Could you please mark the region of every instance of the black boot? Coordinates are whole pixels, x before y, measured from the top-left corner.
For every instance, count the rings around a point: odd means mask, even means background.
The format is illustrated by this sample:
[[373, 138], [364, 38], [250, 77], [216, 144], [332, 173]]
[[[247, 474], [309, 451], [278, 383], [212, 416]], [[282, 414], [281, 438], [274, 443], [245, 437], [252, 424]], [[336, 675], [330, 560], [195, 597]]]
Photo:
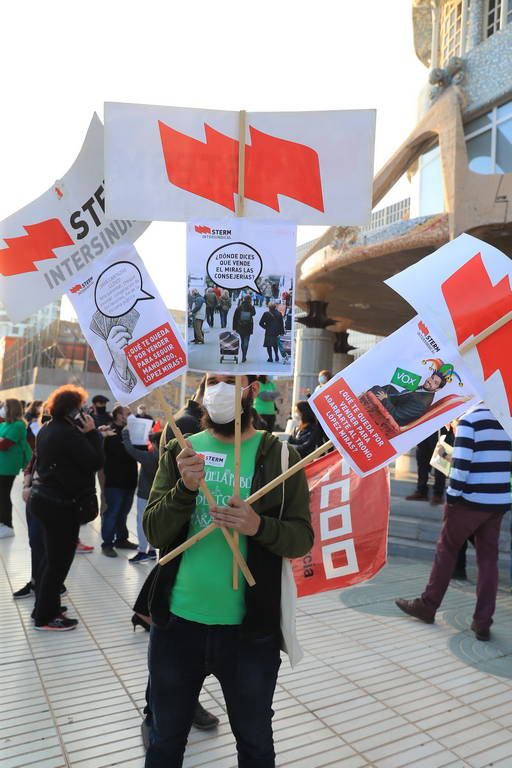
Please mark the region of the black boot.
[[215, 716], [203, 708], [201, 704], [197, 702], [193, 718], [193, 725], [200, 730], [209, 730], [217, 727], [219, 723], [219, 719]]

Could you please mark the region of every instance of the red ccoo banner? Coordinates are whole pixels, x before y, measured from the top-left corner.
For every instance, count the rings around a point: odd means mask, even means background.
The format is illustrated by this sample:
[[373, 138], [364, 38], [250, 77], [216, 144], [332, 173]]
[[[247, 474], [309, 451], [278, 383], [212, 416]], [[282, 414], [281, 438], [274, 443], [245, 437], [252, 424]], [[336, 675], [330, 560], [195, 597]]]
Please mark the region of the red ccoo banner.
[[311, 515], [315, 536], [315, 542], [311, 551], [306, 556], [293, 560], [293, 570], [299, 597], [355, 585], [373, 577], [386, 564], [388, 526], [390, 503], [389, 476], [385, 468], [363, 478], [356, 475], [337, 452], [331, 452], [308, 466], [305, 470], [311, 495]]

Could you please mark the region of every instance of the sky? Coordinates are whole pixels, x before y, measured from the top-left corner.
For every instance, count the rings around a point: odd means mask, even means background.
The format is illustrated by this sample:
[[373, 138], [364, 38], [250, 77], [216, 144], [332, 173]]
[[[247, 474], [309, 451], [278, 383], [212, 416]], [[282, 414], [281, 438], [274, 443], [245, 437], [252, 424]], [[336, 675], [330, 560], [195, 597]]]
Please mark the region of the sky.
[[[2, 12], [2, 43], [0, 47], [3, 105], [0, 127], [0, 221], [41, 194], [68, 170], [78, 153], [94, 110], [103, 118], [104, 100], [179, 106], [270, 111], [375, 108], [377, 112], [375, 172], [382, 166], [415, 126], [418, 92], [426, 82], [427, 71], [414, 55], [412, 29], [412, 0], [324, 0], [314, 3], [291, 0], [263, 0], [249, 4], [228, 0], [196, 0], [188, 4], [156, 0], [105, 0], [76, 4], [65, 0], [6, 2]], [[185, 307], [185, 223], [154, 222], [136, 244], [168, 307]], [[323, 227], [299, 227], [298, 243], [320, 236]], [[388, 196], [385, 202], [393, 202], [409, 194], [404, 180]]]

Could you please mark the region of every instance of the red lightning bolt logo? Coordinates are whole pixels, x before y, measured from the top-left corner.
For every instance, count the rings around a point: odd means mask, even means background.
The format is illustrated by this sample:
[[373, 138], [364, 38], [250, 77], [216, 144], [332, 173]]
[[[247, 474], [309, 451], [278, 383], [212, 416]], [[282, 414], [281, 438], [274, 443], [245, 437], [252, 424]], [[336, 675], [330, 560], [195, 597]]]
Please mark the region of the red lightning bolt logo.
[[[442, 285], [442, 291], [453, 321], [459, 345], [483, 331], [512, 309], [512, 292], [508, 275], [493, 285], [479, 252], [447, 279]], [[485, 381], [495, 372], [500, 372], [506, 392], [510, 411], [512, 415], [512, 356], [509, 352], [512, 348], [512, 323], [508, 323], [479, 343], [476, 347], [482, 366]]]
[[195, 231], [200, 234], [211, 234], [211, 228], [207, 226], [197, 225], [195, 225]]
[[[324, 208], [318, 153], [310, 147], [266, 134], [250, 126], [251, 145], [247, 145], [245, 151], [245, 197], [279, 211], [278, 194], [282, 194], [323, 212]], [[238, 162], [239, 142], [215, 130], [204, 123], [205, 143], [178, 131], [159, 121], [160, 134], [167, 175], [171, 184], [217, 203], [235, 211], [234, 195], [238, 190]]]
[[418, 323], [418, 328], [423, 335], [428, 336], [429, 334], [429, 330], [428, 328], [423, 321], [420, 320]]
[[0, 273], [4, 276], [11, 276], [36, 271], [35, 262], [55, 258], [54, 249], [68, 245], [73, 245], [74, 242], [58, 219], [51, 219], [23, 227], [28, 234], [17, 237], [4, 238], [7, 247], [0, 249]]

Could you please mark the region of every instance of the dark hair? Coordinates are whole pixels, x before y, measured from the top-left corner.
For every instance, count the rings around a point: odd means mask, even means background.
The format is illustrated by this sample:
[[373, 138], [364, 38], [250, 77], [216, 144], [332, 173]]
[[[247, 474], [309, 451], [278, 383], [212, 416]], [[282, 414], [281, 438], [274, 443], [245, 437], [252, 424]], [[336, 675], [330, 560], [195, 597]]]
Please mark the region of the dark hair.
[[33, 400], [27, 407], [26, 418], [37, 418], [39, 414], [38, 412], [42, 410], [43, 404], [43, 400]]
[[150, 432], [149, 437], [149, 441], [154, 445], [158, 447], [159, 445], [162, 433], [162, 430], [161, 430], [154, 432]]
[[123, 413], [124, 411], [124, 406], [120, 404], [116, 404], [112, 411], [112, 415], [113, 419], [115, 419], [119, 413]]
[[318, 377], [324, 376], [329, 380], [331, 379], [333, 375], [331, 371], [327, 369], [326, 369], [319, 371]]
[[260, 383], [265, 384], [267, 383], [268, 377], [267, 375], [260, 375], [256, 377], [258, 378], [257, 379]]
[[6, 414], [5, 419], [8, 422], [12, 422], [16, 420], [21, 420], [23, 416], [23, 410], [22, 403], [20, 400], [12, 398], [7, 398], [5, 401], [5, 410]]
[[296, 403], [296, 409], [299, 411], [302, 423], [312, 425], [316, 424], [317, 422], [315, 415], [308, 402], [304, 400]]
[[47, 401], [46, 406], [53, 419], [63, 419], [73, 410], [81, 407], [86, 401], [88, 397], [87, 391], [81, 387], [69, 384], [57, 388], [51, 393]]

